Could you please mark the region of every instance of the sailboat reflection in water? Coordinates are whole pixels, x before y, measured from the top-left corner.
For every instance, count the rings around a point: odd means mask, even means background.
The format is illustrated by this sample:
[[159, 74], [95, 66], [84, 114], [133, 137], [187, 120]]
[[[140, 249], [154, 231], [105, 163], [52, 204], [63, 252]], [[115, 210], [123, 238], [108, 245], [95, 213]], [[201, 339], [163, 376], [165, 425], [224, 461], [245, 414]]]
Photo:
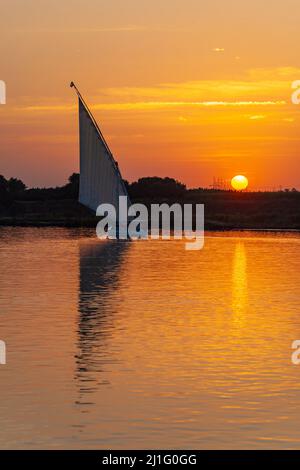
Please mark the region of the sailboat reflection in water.
[[76, 373], [75, 378], [79, 385], [79, 398], [77, 404], [88, 404], [84, 397], [97, 389], [98, 385], [105, 383], [101, 381], [101, 374], [106, 364], [118, 361], [117, 357], [112, 357], [110, 349], [106, 346], [114, 331], [114, 315], [118, 310], [118, 305], [113, 293], [117, 290], [122, 272], [122, 264], [125, 256], [130, 247], [130, 243], [121, 243], [110, 241], [101, 243], [93, 239], [84, 239], [79, 242], [79, 271], [78, 326], [78, 339], [76, 361]]

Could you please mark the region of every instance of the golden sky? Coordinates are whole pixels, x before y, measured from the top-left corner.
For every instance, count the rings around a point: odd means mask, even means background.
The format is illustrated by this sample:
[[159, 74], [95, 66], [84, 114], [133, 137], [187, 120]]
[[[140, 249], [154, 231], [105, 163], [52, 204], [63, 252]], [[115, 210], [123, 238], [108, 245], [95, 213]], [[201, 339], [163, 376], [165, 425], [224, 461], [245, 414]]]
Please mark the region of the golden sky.
[[124, 177], [130, 180], [152, 175], [176, 177], [190, 187], [209, 186], [214, 176], [229, 179], [240, 172], [249, 178], [249, 189], [294, 186], [299, 187], [300, 153], [300, 106], [291, 104], [291, 82], [300, 79], [300, 59], [298, 35], [300, 16], [300, 0], [272, 0], [244, 2], [237, 0], [109, 0], [2, 0], [0, 6], [0, 78], [7, 84], [7, 104], [0, 107], [0, 175], [21, 177], [28, 186], [59, 185], [74, 171], [78, 171], [78, 130], [76, 97], [68, 85], [71, 80], [75, 81], [91, 108], [121, 168]]

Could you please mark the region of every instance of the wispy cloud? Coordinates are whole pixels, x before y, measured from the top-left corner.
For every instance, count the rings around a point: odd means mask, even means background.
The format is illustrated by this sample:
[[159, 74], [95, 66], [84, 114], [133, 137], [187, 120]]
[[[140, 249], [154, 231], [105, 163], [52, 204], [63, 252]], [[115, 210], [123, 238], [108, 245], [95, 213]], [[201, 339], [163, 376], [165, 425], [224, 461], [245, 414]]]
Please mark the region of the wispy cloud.
[[105, 102], [118, 101], [130, 102], [141, 101], [177, 101], [213, 102], [252, 101], [256, 102], [263, 101], [279, 101], [286, 100], [290, 93], [291, 81], [300, 75], [300, 71], [294, 71], [290, 78], [276, 75], [273, 70], [273, 74], [255, 77], [252, 71], [244, 77], [235, 79], [203, 80], [180, 83], [165, 83], [150, 87], [116, 87], [101, 89], [98, 92], [98, 98]]
[[266, 116], [264, 115], [252, 115], [248, 118], [251, 120], [261, 120], [266, 118]]
[[51, 29], [47, 28], [40, 29], [39, 27], [30, 29], [10, 29], [10, 32], [28, 34], [87, 34], [110, 33], [120, 33], [143, 32], [188, 32], [188, 30], [167, 25], [161, 25], [151, 26], [132, 24], [127, 25], [117, 25], [94, 28], [66, 28], [62, 29], [56, 28]]
[[[281, 106], [286, 104], [286, 101], [282, 100], [274, 101], [268, 100], [270, 101], [201, 101], [197, 102], [187, 101], [160, 101], [136, 102], [114, 103], [105, 103], [92, 105], [90, 108], [93, 110], [106, 110], [110, 111], [119, 110], [119, 111], [126, 110], [140, 110], [169, 108], [192, 107], [237, 107], [260, 106]], [[74, 111], [77, 107], [72, 105], [65, 106], [57, 105], [39, 105], [35, 106], [29, 106], [18, 108], [28, 111], [39, 111], [46, 112], [53, 111], [57, 112], [64, 111]], [[259, 119], [265, 116], [253, 116], [249, 119]]]
[[[163, 83], [148, 87], [143, 86], [137, 87], [110, 87], [100, 89], [87, 99], [88, 103], [93, 103], [91, 110], [125, 111], [136, 110], [141, 111], [177, 108], [226, 108], [255, 107], [277, 107], [288, 106], [292, 81], [300, 77], [300, 69], [291, 68], [263, 69], [251, 70], [237, 79], [225, 80], [202, 80], [179, 83]], [[76, 106], [72, 104], [66, 104], [59, 100], [55, 102], [42, 98], [33, 104], [28, 105], [28, 101], [18, 108], [26, 111], [47, 112], [70, 112], [75, 110]], [[263, 119], [263, 113], [258, 112], [247, 115], [249, 119]]]

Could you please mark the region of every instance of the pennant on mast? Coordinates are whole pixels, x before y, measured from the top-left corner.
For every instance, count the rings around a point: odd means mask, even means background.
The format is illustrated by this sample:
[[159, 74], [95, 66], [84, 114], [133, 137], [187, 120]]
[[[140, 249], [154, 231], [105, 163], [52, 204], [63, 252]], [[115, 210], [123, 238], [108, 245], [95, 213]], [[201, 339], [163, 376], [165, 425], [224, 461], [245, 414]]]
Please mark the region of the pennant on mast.
[[95, 211], [100, 204], [105, 203], [111, 203], [118, 211], [119, 196], [128, 196], [127, 191], [117, 164], [105, 140], [97, 123], [74, 83], [72, 81], [70, 86], [75, 88], [79, 102], [79, 123], [80, 145], [80, 173], [79, 202], [91, 209]]

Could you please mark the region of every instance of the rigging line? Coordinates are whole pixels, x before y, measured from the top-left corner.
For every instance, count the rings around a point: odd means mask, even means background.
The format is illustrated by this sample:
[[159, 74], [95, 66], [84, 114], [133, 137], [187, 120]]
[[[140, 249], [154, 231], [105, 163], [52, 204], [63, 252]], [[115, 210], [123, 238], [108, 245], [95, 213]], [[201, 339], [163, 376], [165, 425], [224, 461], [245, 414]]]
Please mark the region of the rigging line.
[[113, 159], [113, 160], [115, 164], [115, 160], [111, 151], [110, 150], [108, 145], [98, 125], [96, 120], [93, 115], [78, 89], [74, 83], [75, 82], [71, 82], [70, 85], [71, 89], [73, 87], [75, 90], [78, 96], [82, 102], [89, 116], [97, 130], [101, 138], [102, 139], [106, 149], [110, 155]]

